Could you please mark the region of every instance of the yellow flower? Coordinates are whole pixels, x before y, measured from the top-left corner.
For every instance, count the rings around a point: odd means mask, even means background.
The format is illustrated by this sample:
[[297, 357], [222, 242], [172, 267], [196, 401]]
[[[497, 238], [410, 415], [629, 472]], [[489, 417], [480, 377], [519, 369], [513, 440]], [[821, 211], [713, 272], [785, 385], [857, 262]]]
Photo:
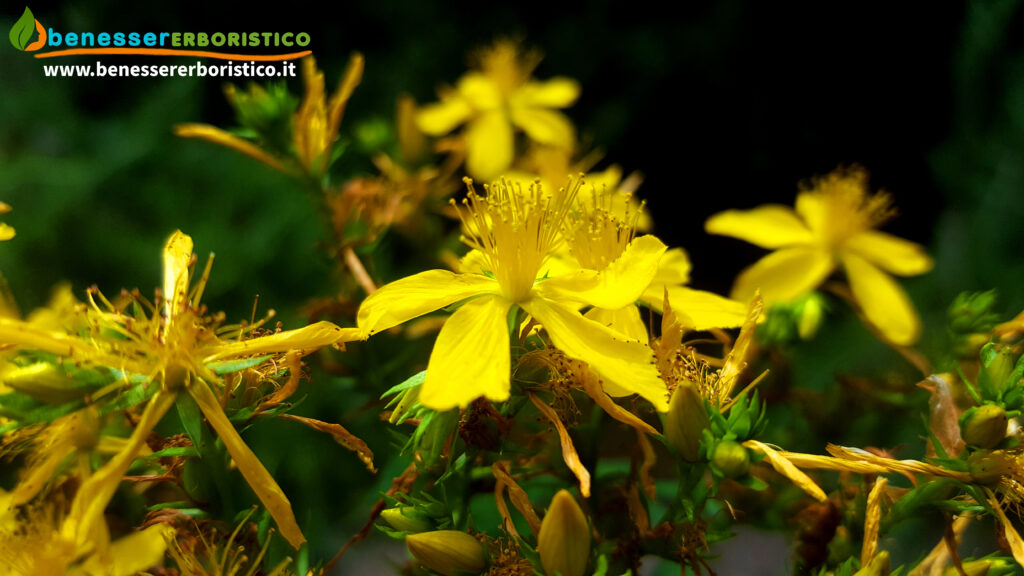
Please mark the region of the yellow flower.
[[887, 273], [908, 276], [923, 274], [932, 268], [932, 260], [919, 245], [873, 229], [893, 216], [890, 197], [884, 193], [868, 194], [866, 171], [850, 167], [813, 180], [812, 185], [797, 196], [795, 211], [781, 205], [766, 205], [749, 210], [730, 210], [712, 216], [704, 225], [709, 233], [733, 236], [775, 251], [742, 272], [736, 281], [731, 297], [740, 300], [748, 299], [758, 288], [767, 303], [792, 300], [815, 289], [840, 265], [845, 269], [853, 295], [867, 319], [895, 344], [908, 345], [917, 341], [920, 331], [920, 320], [907, 295]]
[[[193, 244], [190, 237], [178, 231], [169, 238], [164, 250], [163, 310], [150, 305], [150, 314], [129, 315], [106, 302], [97, 291], [90, 291], [91, 308], [88, 313], [92, 330], [85, 337], [47, 330], [26, 322], [0, 317], [0, 344], [46, 352], [92, 366], [104, 366], [127, 375], [139, 375], [151, 382], [159, 382], [159, 389], [153, 394], [123, 449], [83, 483], [76, 494], [64, 529], [67, 537], [84, 534], [103, 521], [103, 511], [130, 465], [145, 445], [146, 438], [183, 391], [192, 397], [224, 444], [246, 481], [277, 523], [282, 535], [296, 548], [305, 541], [286, 496], [230, 422], [213, 387], [222, 388], [225, 383], [210, 366], [213, 362], [296, 350], [306, 354], [321, 347], [358, 338], [358, 330], [340, 328], [328, 322], [320, 322], [304, 328], [235, 341], [222, 339], [218, 332], [220, 318], [207, 316], [199, 303], [213, 261], [209, 261], [200, 280], [190, 289], [190, 268]], [[134, 307], [142, 310], [148, 303], [133, 301]], [[95, 303], [97, 296], [107, 306], [105, 310]], [[105, 394], [122, 386], [116, 382]], [[93, 395], [94, 402], [103, 396], [99, 391]], [[234, 329], [235, 334], [245, 334], [244, 330]]]
[[467, 171], [473, 178], [486, 179], [497, 177], [511, 165], [514, 157], [514, 129], [519, 128], [534, 142], [571, 150], [575, 143], [575, 131], [568, 118], [553, 109], [571, 106], [579, 96], [579, 86], [573, 79], [561, 77], [545, 81], [535, 81], [530, 76], [541, 58], [534, 52], [522, 53], [518, 43], [510, 40], [500, 40], [480, 55], [480, 70], [467, 73], [458, 82], [455, 89], [442, 94], [440, 102], [424, 107], [418, 115], [418, 124], [426, 134], [437, 136], [446, 134], [466, 123]]
[[[0, 223], [0, 241], [4, 241], [9, 240], [15, 236], [15, 229], [7, 224], [5, 223]], [[6, 214], [12, 210], [11, 206], [3, 202], [0, 202], [0, 214]]]
[[[592, 188], [589, 198], [580, 200], [564, 231], [573, 262], [568, 263], [584, 269], [603, 271], [619, 259], [633, 240], [643, 211], [643, 204], [630, 208], [629, 195], [607, 188]], [[638, 300], [661, 313], [666, 294], [682, 326], [690, 329], [731, 328], [742, 324], [746, 316], [746, 305], [708, 292], [695, 290], [688, 287], [690, 263], [685, 251], [680, 248], [666, 250], [659, 263], [656, 274], [644, 289]], [[633, 301], [625, 306], [617, 309], [596, 306], [586, 313], [586, 317], [611, 327], [626, 335], [647, 343], [648, 332], [642, 321], [641, 312]]]
[[578, 303], [610, 309], [622, 308], [636, 301], [654, 276], [666, 246], [650, 235], [632, 240], [618, 258], [601, 271], [579, 270], [548, 276], [552, 269], [549, 257], [560, 238], [559, 231], [572, 203], [574, 188], [549, 197], [536, 185], [527, 192], [503, 184], [490, 187], [482, 198], [471, 187], [462, 215], [467, 244], [475, 249], [477, 270], [459, 274], [443, 270], [431, 270], [388, 284], [368, 297], [359, 310], [357, 321], [366, 336], [458, 302], [464, 302], [445, 323], [435, 343], [419, 398], [422, 404], [438, 411], [466, 405], [481, 396], [498, 401], [508, 399], [510, 387], [509, 312], [514, 305], [522, 308], [544, 327], [553, 344], [569, 357], [586, 362], [602, 377], [609, 394], [640, 394], [661, 410], [667, 410], [667, 391], [653, 364], [653, 352], [645, 344], [580, 315]]

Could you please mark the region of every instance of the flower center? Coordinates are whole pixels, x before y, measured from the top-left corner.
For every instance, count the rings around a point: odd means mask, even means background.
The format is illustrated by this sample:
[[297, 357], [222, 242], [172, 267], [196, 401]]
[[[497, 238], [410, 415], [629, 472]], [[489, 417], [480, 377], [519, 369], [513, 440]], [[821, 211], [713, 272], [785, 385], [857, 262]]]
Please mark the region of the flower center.
[[868, 173], [860, 168], [854, 167], [834, 171], [826, 176], [814, 179], [809, 190], [804, 192], [821, 204], [821, 214], [819, 222], [812, 219], [809, 223], [818, 235], [831, 247], [839, 246], [853, 236], [882, 224], [893, 217], [896, 212], [892, 205], [892, 199], [889, 194], [882, 192], [870, 194], [868, 188]]
[[589, 198], [578, 203], [576, 212], [566, 223], [564, 234], [572, 254], [583, 268], [600, 271], [620, 257], [634, 237], [637, 223], [644, 204], [632, 209], [630, 202], [630, 194], [625, 193], [625, 219], [620, 219], [615, 212], [615, 198], [618, 192], [605, 189], [599, 191], [595, 188]]
[[579, 184], [572, 183], [551, 196], [545, 193], [537, 182], [524, 191], [521, 186], [502, 181], [485, 187], [485, 196], [478, 195], [471, 181], [467, 179], [468, 193], [459, 214], [465, 230], [463, 242], [482, 253], [488, 270], [498, 282], [505, 296], [516, 303], [527, 299], [545, 261], [560, 240], [559, 230], [568, 213]]

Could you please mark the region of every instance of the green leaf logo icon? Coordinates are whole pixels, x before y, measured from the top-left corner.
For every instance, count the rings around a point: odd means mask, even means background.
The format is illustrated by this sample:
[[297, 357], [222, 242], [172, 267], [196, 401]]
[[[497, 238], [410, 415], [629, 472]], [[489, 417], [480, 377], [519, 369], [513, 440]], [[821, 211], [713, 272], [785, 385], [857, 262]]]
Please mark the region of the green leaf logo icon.
[[12, 45], [19, 50], [24, 51], [29, 42], [36, 27], [36, 21], [34, 16], [30, 9], [26, 7], [24, 13], [17, 21], [12, 28], [9, 35]]

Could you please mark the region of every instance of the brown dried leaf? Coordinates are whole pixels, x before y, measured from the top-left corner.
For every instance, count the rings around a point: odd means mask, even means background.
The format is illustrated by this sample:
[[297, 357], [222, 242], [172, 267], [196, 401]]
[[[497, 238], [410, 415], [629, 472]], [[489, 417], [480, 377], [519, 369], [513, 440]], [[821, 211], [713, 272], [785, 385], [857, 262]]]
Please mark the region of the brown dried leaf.
[[288, 414], [281, 414], [277, 417], [302, 423], [318, 431], [330, 434], [337, 443], [355, 453], [364, 464], [370, 472], [377, 473], [373, 460], [373, 453], [364, 441], [352, 434], [339, 424], [329, 423], [314, 419]]

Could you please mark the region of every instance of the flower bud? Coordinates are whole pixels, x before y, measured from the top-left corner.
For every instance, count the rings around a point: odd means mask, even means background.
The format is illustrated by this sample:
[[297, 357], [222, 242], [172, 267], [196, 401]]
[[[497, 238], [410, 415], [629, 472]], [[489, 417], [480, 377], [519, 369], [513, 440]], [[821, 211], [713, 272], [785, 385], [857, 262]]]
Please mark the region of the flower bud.
[[575, 500], [567, 490], [561, 490], [554, 497], [542, 522], [538, 537], [538, 551], [545, 573], [549, 576], [584, 576], [589, 561], [591, 548], [591, 533], [586, 517]]
[[748, 472], [750, 464], [750, 459], [748, 451], [741, 445], [733, 441], [727, 441], [719, 442], [715, 448], [712, 460], [713, 465], [727, 477], [735, 479], [744, 475]]
[[475, 538], [467, 533], [451, 530], [442, 530], [407, 535], [406, 540], [407, 549], [422, 565], [446, 576], [456, 576], [461, 572], [477, 574], [483, 571], [486, 566], [486, 559], [483, 545]]
[[1016, 363], [1016, 355], [1010, 346], [988, 345], [992, 348], [983, 348], [982, 355], [983, 368], [980, 380], [984, 384], [983, 388], [988, 388], [993, 395], [1001, 394], [1010, 384], [1009, 380]]
[[963, 416], [960, 423], [962, 439], [969, 445], [991, 449], [998, 445], [1006, 436], [1008, 420], [1006, 413], [1001, 407], [995, 405], [987, 404], [967, 411]]
[[669, 409], [665, 419], [665, 435], [669, 443], [682, 458], [689, 462], [697, 462], [699, 458], [700, 444], [703, 430], [709, 426], [710, 422], [704, 406], [704, 402], [697, 390], [695, 384], [689, 380], [683, 379], [678, 384], [671, 398]]
[[799, 308], [797, 323], [797, 329], [799, 337], [803, 340], [809, 340], [813, 338], [823, 321], [826, 310], [826, 305], [823, 297], [817, 292], [812, 292], [804, 299]]
[[409, 506], [398, 507], [386, 509], [381, 512], [381, 518], [397, 531], [415, 533], [428, 531], [432, 529], [433, 525], [429, 520], [426, 515], [418, 511], [415, 507]]
[[999, 450], [991, 452], [979, 451], [975, 452], [968, 457], [968, 471], [975, 482], [986, 485], [993, 485], [997, 483], [1004, 477], [1011, 477], [1018, 466], [1013, 456], [1005, 451]]

